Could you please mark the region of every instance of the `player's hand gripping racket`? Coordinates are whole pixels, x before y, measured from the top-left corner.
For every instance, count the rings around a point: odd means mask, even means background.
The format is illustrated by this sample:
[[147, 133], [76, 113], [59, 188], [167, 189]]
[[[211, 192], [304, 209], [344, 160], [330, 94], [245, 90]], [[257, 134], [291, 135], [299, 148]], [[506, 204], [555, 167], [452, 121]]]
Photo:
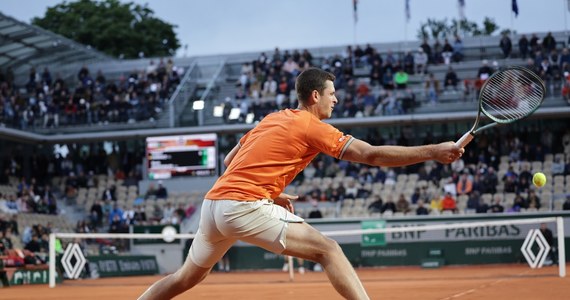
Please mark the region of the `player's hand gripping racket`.
[[[499, 124], [508, 124], [524, 118], [530, 115], [539, 108], [543, 101], [546, 91], [544, 82], [534, 72], [522, 67], [513, 66], [499, 71], [490, 76], [481, 89], [479, 99], [479, 107], [476, 120], [470, 131], [466, 133], [456, 142], [456, 146], [463, 148], [473, 139], [474, 135], [481, 131], [495, 126]], [[478, 128], [482, 113], [494, 122]]]

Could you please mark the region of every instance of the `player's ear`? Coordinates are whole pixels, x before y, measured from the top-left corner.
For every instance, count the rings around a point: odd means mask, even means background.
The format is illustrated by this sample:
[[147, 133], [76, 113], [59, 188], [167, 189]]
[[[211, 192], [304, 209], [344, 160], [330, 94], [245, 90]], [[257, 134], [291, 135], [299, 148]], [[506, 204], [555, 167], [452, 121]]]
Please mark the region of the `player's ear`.
[[319, 101], [319, 97], [320, 95], [318, 91], [317, 90], [313, 90], [311, 93], [311, 97], [310, 98], [313, 103], [318, 103]]

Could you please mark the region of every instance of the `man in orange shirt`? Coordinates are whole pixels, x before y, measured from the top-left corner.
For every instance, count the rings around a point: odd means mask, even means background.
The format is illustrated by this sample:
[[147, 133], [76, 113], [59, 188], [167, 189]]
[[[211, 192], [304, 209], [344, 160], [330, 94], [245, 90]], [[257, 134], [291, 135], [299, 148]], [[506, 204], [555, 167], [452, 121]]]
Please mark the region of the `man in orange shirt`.
[[345, 134], [322, 120], [330, 118], [333, 110], [338, 101], [335, 95], [334, 75], [316, 68], [310, 68], [299, 75], [296, 81], [299, 109], [287, 109], [267, 115], [257, 126], [242, 137], [238, 144], [230, 151], [224, 162], [228, 168], [207, 194], [203, 203], [199, 228], [184, 265], [175, 273], [164, 278], [152, 285], [139, 299], [169, 299], [193, 287], [205, 278], [212, 267], [238, 239], [253, 244], [275, 253], [303, 258], [321, 264], [337, 292], [347, 299], [369, 299], [356, 273], [336, 241], [326, 237], [293, 213], [292, 202], [298, 197], [282, 193], [286, 186], [321, 152], [337, 158], [370, 165], [392, 167], [409, 165], [429, 160], [434, 160], [448, 164], [462, 156], [464, 150], [451, 142], [415, 147], [385, 146], [374, 146]]

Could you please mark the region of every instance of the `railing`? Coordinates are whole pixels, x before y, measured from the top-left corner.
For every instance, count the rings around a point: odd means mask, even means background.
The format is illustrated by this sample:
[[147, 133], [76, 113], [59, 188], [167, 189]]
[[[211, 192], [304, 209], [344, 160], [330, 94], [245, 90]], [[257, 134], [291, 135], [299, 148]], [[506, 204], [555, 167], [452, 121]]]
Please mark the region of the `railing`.
[[201, 74], [196, 62], [194, 62], [189, 68], [182, 80], [173, 94], [170, 98], [167, 103], [169, 111], [169, 127], [173, 128], [174, 127], [178, 126], [178, 117], [183, 110], [197, 86], [197, 80], [200, 78]]
[[198, 126], [204, 125], [204, 111], [211, 111], [212, 109], [211, 107], [213, 103], [215, 96], [213, 90], [216, 86], [216, 84], [219, 79], [221, 75], [223, 70], [225, 70], [226, 62], [227, 59], [223, 59], [219, 64], [216, 69], [213, 75], [207, 85], [202, 95], [202, 99], [205, 103], [204, 108], [198, 112]]

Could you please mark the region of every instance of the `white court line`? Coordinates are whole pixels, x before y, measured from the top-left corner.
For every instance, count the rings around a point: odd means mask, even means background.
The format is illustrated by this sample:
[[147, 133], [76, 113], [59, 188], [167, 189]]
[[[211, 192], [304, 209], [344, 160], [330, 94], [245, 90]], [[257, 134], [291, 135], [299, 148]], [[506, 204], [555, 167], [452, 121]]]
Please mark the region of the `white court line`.
[[[492, 286], [500, 283], [508, 279], [499, 279], [489, 283], [487, 283], [483, 284], [476, 288], [461, 292], [445, 298], [439, 299], [442, 300], [449, 300], [461, 297], [475, 292], [478, 290], [486, 288], [488, 286]], [[526, 271], [516, 275], [517, 276], [521, 276], [526, 274], [530, 272], [530, 270]]]

